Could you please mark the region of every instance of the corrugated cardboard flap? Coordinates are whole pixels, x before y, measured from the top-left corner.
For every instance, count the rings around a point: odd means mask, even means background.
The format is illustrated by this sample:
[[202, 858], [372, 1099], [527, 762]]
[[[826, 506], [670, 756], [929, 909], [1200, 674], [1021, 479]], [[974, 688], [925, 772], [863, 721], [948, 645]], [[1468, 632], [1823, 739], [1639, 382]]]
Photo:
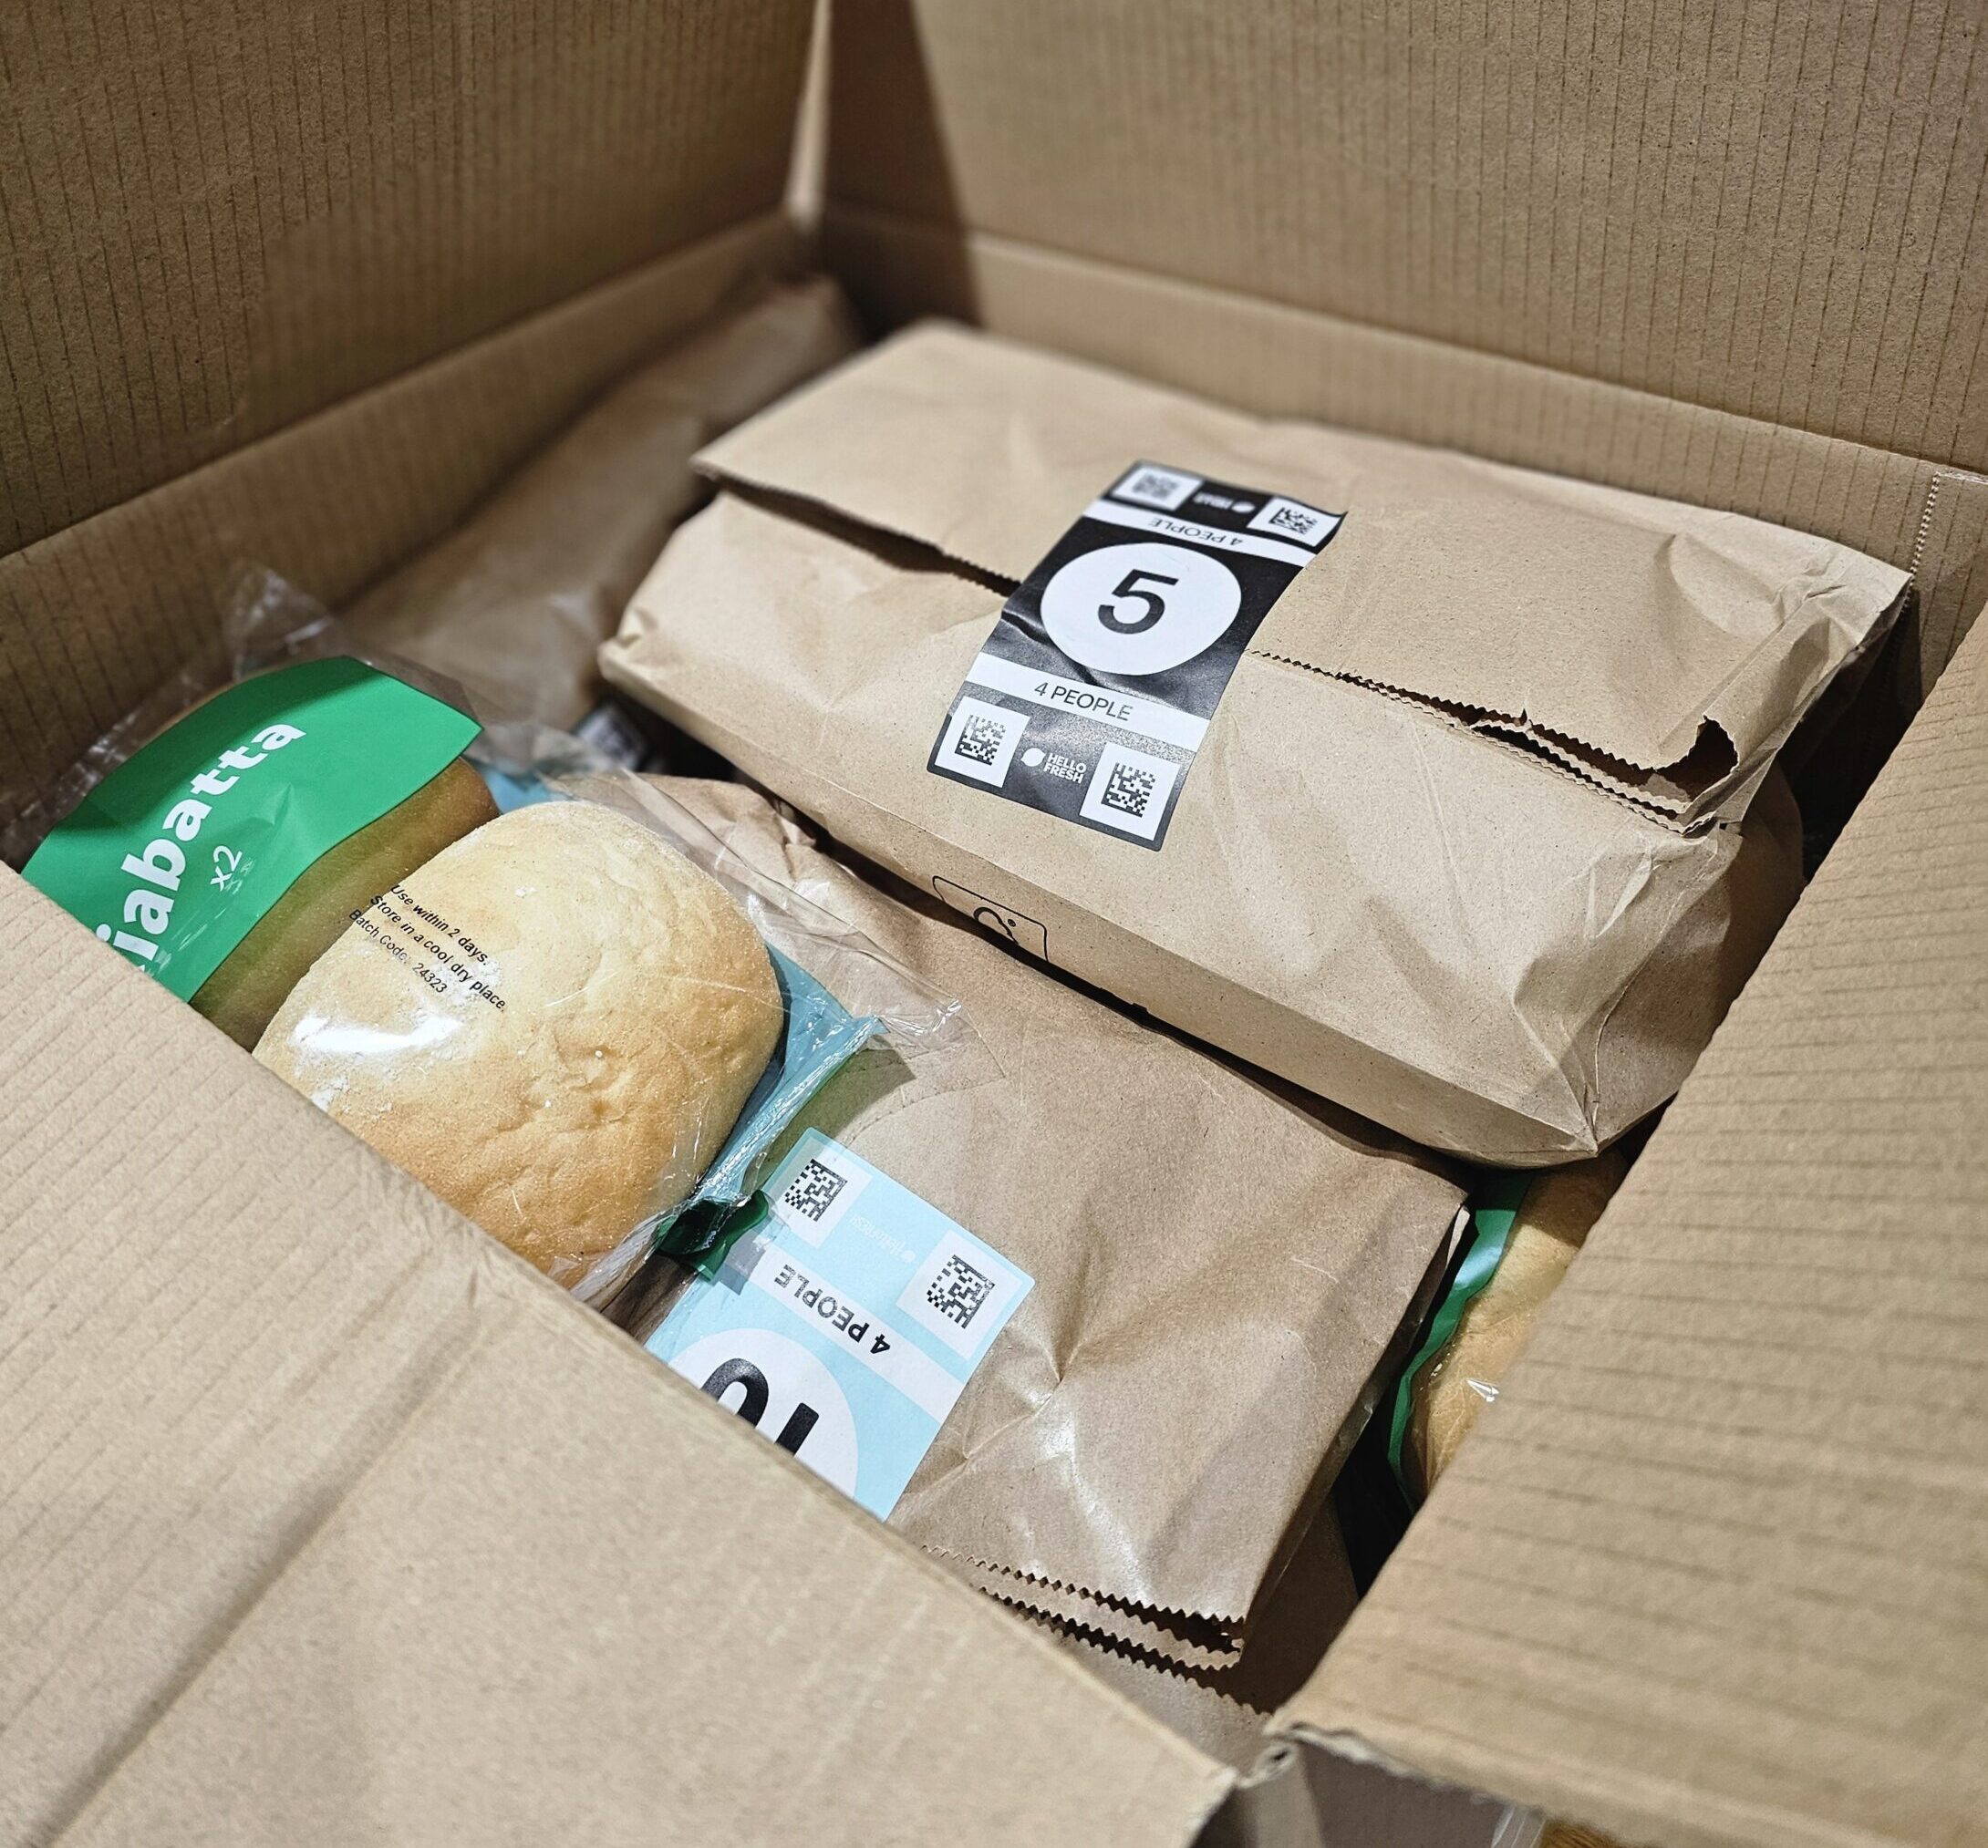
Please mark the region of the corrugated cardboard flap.
[[79, 4], [42, 20], [15, 7], [0, 12], [0, 58], [10, 85], [5, 218], [0, 234], [12, 283], [0, 302], [0, 351], [11, 387], [0, 401], [0, 552], [27, 545], [505, 325], [781, 205], [811, 10], [795, 0], [678, 0], [634, 9], [599, 0], [523, 0], [500, 9], [416, 9], [295, 0], [248, 10], [201, 4], [163, 12]]
[[292, 2], [143, 10], [80, 3], [44, 18], [0, 8], [9, 128], [0, 223], [0, 811], [66, 766], [213, 635], [219, 594], [243, 563], [266, 564], [335, 605], [442, 532], [609, 384], [792, 259], [792, 232], [781, 208], [813, 9], [798, 0], [526, 0], [498, 9]]
[[0, 872], [0, 1838], [11, 1842], [542, 1842], [988, 1840], [1186, 1841], [1223, 1792], [1227, 1775], [1077, 1673], [374, 1156], [13, 876]]
[[1282, 1717], [1299, 1736], [1355, 1735], [1395, 1760], [1642, 1841], [1678, 1844], [1988, 1841], [1988, 1420], [1981, 1340], [1988, 1303], [1988, 635], [1976, 627], [1690, 1079], [1548, 1311], [1530, 1347], [1318, 1675]]
[[[1988, 370], [1982, 367], [1988, 263], [1978, 220], [1988, 155], [1988, 80], [1972, 4], [1887, 7], [1645, 0], [1612, 6], [1380, 7], [1351, 0], [1226, 8], [1200, 0], [1106, 0], [1075, 10], [1061, 0], [839, 0], [833, 12], [828, 207], [941, 231], [972, 231], [1182, 282], [1252, 290], [1262, 299], [1934, 459], [1988, 467]], [[1097, 303], [1089, 344], [1186, 356], [1177, 327]], [[1231, 339], [1225, 358], [1284, 385], [1261, 347]]]
[[1086, 506], [1142, 459], [1289, 496], [1347, 517], [1339, 534], [1283, 594], [1250, 653], [1408, 697], [1680, 822], [1741, 811], [1776, 748], [1842, 663], [1877, 632], [1904, 584], [1904, 573], [1830, 542], [1725, 513], [1304, 425], [1260, 422], [1073, 362], [942, 325], [914, 329], [704, 451], [703, 465], [722, 479], [813, 503], [872, 528], [921, 543], [1006, 584], [1022, 577]]

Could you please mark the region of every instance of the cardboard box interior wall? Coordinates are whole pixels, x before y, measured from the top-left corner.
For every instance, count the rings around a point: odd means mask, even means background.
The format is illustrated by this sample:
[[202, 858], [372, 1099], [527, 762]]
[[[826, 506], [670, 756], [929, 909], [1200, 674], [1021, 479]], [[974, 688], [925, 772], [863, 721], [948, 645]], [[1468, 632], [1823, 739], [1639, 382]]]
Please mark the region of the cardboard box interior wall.
[[[1507, 1390], [1280, 1729], [1289, 1742], [1214, 1826], [1273, 1841], [1384, 1839], [1380, 1817], [1448, 1779], [1658, 1843], [1981, 1840], [1988, 1729], [1980, 1548], [1988, 1423], [1976, 1379], [1988, 1069], [1988, 666], [1964, 634], [1988, 590], [1987, 70], [1972, 6], [1579, 5], [1384, 15], [1356, 6], [844, 1], [829, 45], [822, 253], [880, 324], [938, 309], [1255, 409], [1331, 420], [1786, 521], [1915, 570], [1921, 608], [1902, 690], [1927, 705], [1670, 1112]], [[0, 1492], [9, 1595], [0, 1667], [0, 1835], [28, 1841], [458, 1839], [678, 1838], [1185, 1841], [1231, 1781], [804, 1479], [388, 1170], [7, 876], [0, 991]], [[782, 199], [810, 21], [799, 0], [415, 9], [314, 1], [163, 15], [103, 5], [11, 9], [0, 26], [16, 134], [4, 164], [0, 782], [61, 764], [210, 632], [218, 580], [246, 555], [340, 603], [449, 526], [610, 381], [798, 255]], [[1496, 1803], [1452, 1812], [1487, 1839]]]

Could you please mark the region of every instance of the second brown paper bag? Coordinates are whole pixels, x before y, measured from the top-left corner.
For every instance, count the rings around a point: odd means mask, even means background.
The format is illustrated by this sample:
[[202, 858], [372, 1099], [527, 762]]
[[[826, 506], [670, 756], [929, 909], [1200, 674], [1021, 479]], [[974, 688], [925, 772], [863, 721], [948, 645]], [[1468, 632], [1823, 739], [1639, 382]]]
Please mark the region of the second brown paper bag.
[[[891, 1517], [916, 1543], [991, 1573], [1001, 1595], [1166, 1650], [1173, 1630], [1206, 1638], [1197, 1659], [1227, 1659], [1362, 1420], [1456, 1216], [1461, 1189], [1428, 1161], [1356, 1118], [1300, 1109], [1206, 1054], [1070, 989], [937, 911], [928, 916], [831, 859], [746, 786], [661, 779], [661, 786], [749, 864], [781, 880], [962, 1005], [985, 1069], [977, 1082], [913, 1077], [887, 1053], [861, 1055], [804, 1110], [795, 1128], [819, 1128], [968, 1229], [1034, 1278], [1034, 1285], [967, 1388]], [[666, 1279], [629, 1317], [646, 1335], [677, 1294]], [[1197, 1616], [1200, 1626], [1158, 1622], [1164, 1612]]]

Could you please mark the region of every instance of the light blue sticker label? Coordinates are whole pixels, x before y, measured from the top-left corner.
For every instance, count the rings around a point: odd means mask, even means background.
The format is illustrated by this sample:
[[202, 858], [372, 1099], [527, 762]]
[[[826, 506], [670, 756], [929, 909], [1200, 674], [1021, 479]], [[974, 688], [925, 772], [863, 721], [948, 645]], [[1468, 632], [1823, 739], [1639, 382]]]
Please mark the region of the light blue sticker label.
[[879, 1517], [886, 1519], [973, 1373], [1033, 1281], [968, 1232], [863, 1159], [815, 1130], [803, 1132], [762, 1190], [769, 1216], [733, 1247], [711, 1280], [694, 1283], [647, 1343], [661, 1359]]

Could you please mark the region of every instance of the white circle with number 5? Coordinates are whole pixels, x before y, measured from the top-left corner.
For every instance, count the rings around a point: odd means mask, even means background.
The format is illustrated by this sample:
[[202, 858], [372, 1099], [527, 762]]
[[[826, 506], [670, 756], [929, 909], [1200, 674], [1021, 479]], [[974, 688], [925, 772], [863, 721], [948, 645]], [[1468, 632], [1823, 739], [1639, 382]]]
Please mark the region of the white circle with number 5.
[[692, 1343], [669, 1363], [673, 1370], [756, 1426], [761, 1435], [784, 1446], [813, 1471], [846, 1494], [854, 1495], [859, 1451], [855, 1421], [847, 1400], [828, 1368], [799, 1343], [767, 1330], [747, 1327], [715, 1333]]
[[1201, 552], [1163, 542], [1144, 542], [1108, 546], [1080, 554], [1059, 568], [1043, 589], [1041, 606], [1044, 626], [1051, 640], [1073, 661], [1099, 671], [1131, 676], [1158, 674], [1193, 660], [1222, 635], [1239, 612], [1242, 587], [1223, 562]]

